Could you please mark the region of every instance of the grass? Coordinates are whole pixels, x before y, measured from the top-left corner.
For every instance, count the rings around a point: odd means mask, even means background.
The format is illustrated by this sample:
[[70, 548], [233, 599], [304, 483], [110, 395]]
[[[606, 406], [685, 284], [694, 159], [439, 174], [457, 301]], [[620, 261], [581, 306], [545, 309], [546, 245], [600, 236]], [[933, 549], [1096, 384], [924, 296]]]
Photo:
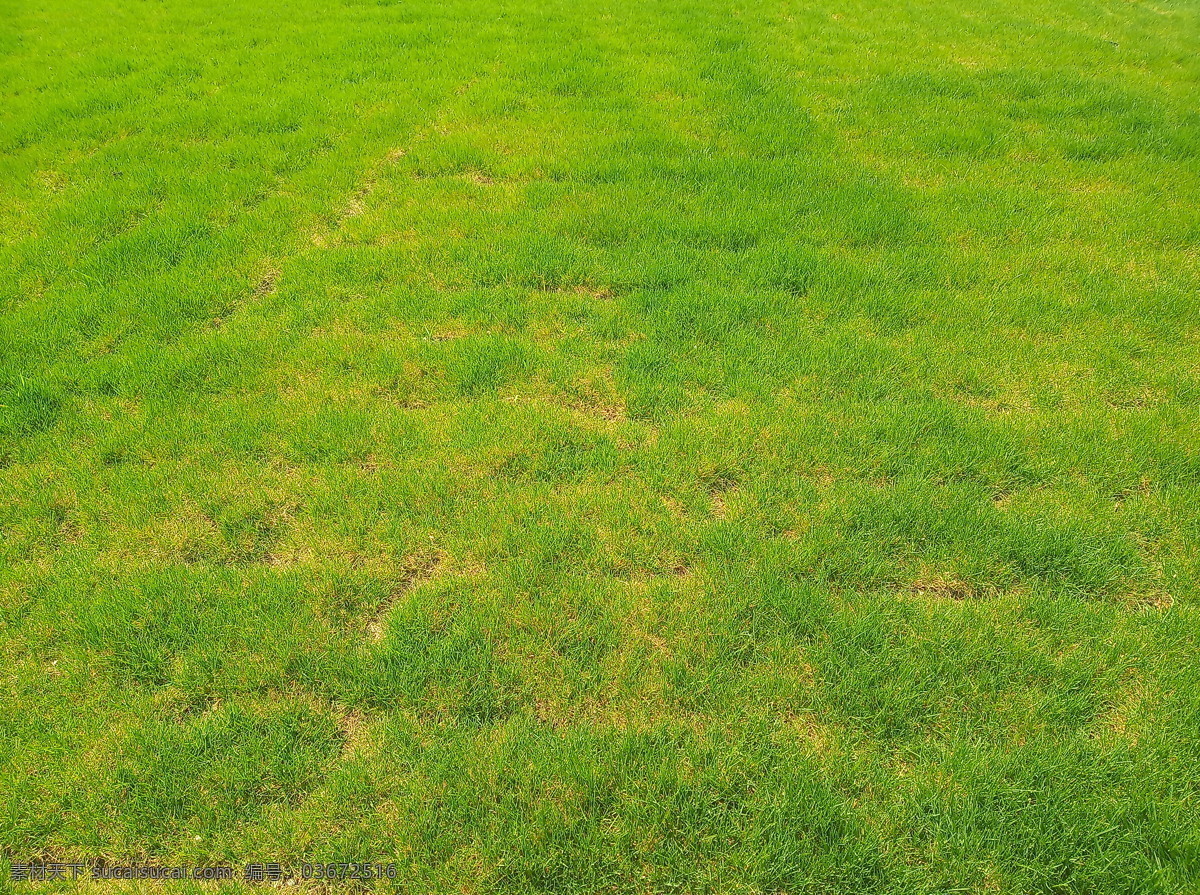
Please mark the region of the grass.
[[394, 860], [400, 892], [1188, 893], [1200, 886], [1200, 117], [1200, 7], [1190, 0], [680, 2], [453, 0], [0, 1], [0, 851], [6, 861], [195, 862]]

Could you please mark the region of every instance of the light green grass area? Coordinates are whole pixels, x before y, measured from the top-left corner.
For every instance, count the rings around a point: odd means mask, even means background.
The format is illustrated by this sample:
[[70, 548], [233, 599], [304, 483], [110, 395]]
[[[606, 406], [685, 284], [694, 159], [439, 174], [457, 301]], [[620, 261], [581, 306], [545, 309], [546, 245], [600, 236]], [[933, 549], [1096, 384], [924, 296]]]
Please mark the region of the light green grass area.
[[1195, 893], [1200, 888], [1200, 6], [1193, 0], [777, 0], [537, 0], [90, 0], [0, 0], [0, 868], [32, 859], [163, 863], [396, 861], [398, 878], [376, 888], [416, 893]]

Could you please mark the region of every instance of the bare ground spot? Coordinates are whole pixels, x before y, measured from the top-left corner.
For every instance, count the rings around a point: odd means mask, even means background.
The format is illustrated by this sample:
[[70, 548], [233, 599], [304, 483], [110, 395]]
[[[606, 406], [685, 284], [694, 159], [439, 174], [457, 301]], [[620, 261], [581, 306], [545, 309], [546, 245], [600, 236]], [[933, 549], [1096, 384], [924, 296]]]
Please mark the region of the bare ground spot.
[[370, 747], [370, 718], [364, 713], [358, 709], [348, 710], [338, 706], [334, 706], [334, 714], [336, 723], [343, 742], [341, 753], [343, 758], [362, 753]]
[[1143, 476], [1135, 487], [1124, 488], [1113, 495], [1114, 507], [1121, 510], [1127, 501], [1133, 498], [1145, 498], [1151, 495], [1153, 489], [1153, 485], [1148, 477]]
[[616, 383], [612, 368], [604, 368], [591, 374], [577, 382], [564, 394], [555, 398], [556, 402], [561, 402], [575, 412], [587, 417], [605, 422], [615, 422], [627, 419], [626, 401]]
[[599, 300], [613, 299], [616, 295], [616, 291], [611, 286], [600, 286], [578, 283], [570, 285], [547, 286], [538, 290], [539, 292], [553, 294], [572, 294], [584, 296]]
[[1132, 593], [1125, 596], [1125, 602], [1129, 607], [1146, 611], [1164, 611], [1170, 609], [1174, 604], [1174, 597], [1168, 592], [1157, 589], [1153, 589], [1143, 592]]
[[917, 579], [907, 588], [907, 592], [912, 595], [942, 600], [964, 601], [978, 598], [981, 594], [979, 590], [975, 585], [957, 578], [935, 577]]
[[787, 725], [787, 729], [798, 736], [811, 750], [819, 755], [825, 755], [829, 754], [837, 749], [838, 731], [832, 726], [821, 721], [809, 713], [788, 713], [784, 719]]
[[719, 492], [712, 495], [712, 514], [715, 519], [720, 520], [725, 520], [728, 516], [728, 506], [723, 492]]
[[706, 479], [706, 487], [710, 498], [713, 518], [720, 520], [728, 519], [729, 511], [728, 498], [735, 495], [739, 488], [738, 480], [727, 474], [716, 474]]
[[572, 410], [583, 415], [607, 422], [616, 422], [626, 418], [626, 410], [624, 402], [620, 399], [609, 401], [592, 396], [588, 396], [572, 401], [569, 406]]
[[262, 297], [272, 294], [276, 291], [278, 280], [281, 274], [280, 270], [276, 267], [272, 266], [265, 270], [259, 278], [252, 292], [253, 297]]
[[672, 519], [679, 520], [683, 520], [687, 518], [687, 511], [681, 503], [675, 498], [669, 495], [661, 495], [661, 502]]
[[386, 169], [395, 165], [406, 155], [406, 149], [396, 146], [369, 167], [352, 190], [341, 208], [327, 225], [316, 227], [309, 235], [309, 240], [314, 247], [321, 248], [327, 246], [330, 240], [349, 219], [361, 215], [365, 210], [367, 200], [374, 191], [379, 178]]
[[344, 758], [363, 751], [369, 746], [371, 717], [360, 709], [349, 708], [336, 699], [320, 695], [302, 686], [269, 690], [263, 703], [269, 705], [291, 705], [302, 706], [315, 716], [323, 716], [331, 720], [336, 726], [341, 743], [340, 756]]
[[375, 180], [373, 176], [357, 187], [351, 194], [335, 224], [335, 229], [348, 219], [362, 214], [365, 209], [365, 202], [374, 189]]
[[405, 561], [399, 578], [386, 601], [379, 608], [368, 622], [366, 630], [370, 642], [377, 643], [382, 639], [387, 615], [396, 602], [422, 583], [434, 577], [442, 567], [444, 562], [444, 555], [436, 550], [410, 555]]
[[1140, 737], [1135, 724], [1135, 717], [1147, 700], [1149, 692], [1146, 683], [1140, 676], [1135, 674], [1127, 684], [1124, 691], [1108, 710], [1099, 716], [1091, 727], [1089, 736], [1093, 739], [1106, 740], [1121, 740], [1135, 745]]
[[600, 402], [577, 401], [571, 404], [572, 409], [580, 413], [606, 421], [613, 422], [624, 419], [626, 415], [624, 403], [620, 402], [608, 404]]
[[[281, 272], [278, 267], [272, 265], [265, 268], [251, 287], [248, 298], [253, 299], [262, 298], [275, 293]], [[233, 301], [222, 308], [214, 315], [210, 322], [210, 326], [214, 329], [220, 329], [230, 317], [234, 315], [242, 306], [242, 301]]]
[[428, 337], [431, 341], [439, 343], [455, 341], [463, 338], [470, 334], [470, 330], [465, 325], [459, 324], [451, 324], [440, 328]]
[[701, 573], [701, 569], [686, 558], [662, 558], [660, 563], [644, 563], [618, 562], [610, 573], [614, 578], [623, 582], [635, 593], [644, 594], [654, 585], [663, 583], [683, 584]]

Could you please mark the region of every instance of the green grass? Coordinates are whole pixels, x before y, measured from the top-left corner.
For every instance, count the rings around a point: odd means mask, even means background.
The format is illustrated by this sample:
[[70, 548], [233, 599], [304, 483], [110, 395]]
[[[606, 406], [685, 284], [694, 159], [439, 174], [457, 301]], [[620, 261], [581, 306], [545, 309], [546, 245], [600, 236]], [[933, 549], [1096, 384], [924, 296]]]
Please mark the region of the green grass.
[[1187, 893], [1200, 891], [1200, 10], [1194, 0], [681, 2], [454, 0], [124, 0], [0, 0], [0, 851], [5, 862], [396, 861], [400, 892]]

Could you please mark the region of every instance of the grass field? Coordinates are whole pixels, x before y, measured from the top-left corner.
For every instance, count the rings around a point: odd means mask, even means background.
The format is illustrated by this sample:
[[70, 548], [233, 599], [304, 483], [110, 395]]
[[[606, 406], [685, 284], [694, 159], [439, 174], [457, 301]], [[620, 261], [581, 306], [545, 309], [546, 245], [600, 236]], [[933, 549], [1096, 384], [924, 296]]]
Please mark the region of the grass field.
[[398, 877], [375, 888], [415, 893], [1200, 893], [1200, 6], [1193, 0], [810, 0], [575, 0], [211, 0], [0, 0], [0, 871], [33, 860], [110, 863], [395, 861]]

